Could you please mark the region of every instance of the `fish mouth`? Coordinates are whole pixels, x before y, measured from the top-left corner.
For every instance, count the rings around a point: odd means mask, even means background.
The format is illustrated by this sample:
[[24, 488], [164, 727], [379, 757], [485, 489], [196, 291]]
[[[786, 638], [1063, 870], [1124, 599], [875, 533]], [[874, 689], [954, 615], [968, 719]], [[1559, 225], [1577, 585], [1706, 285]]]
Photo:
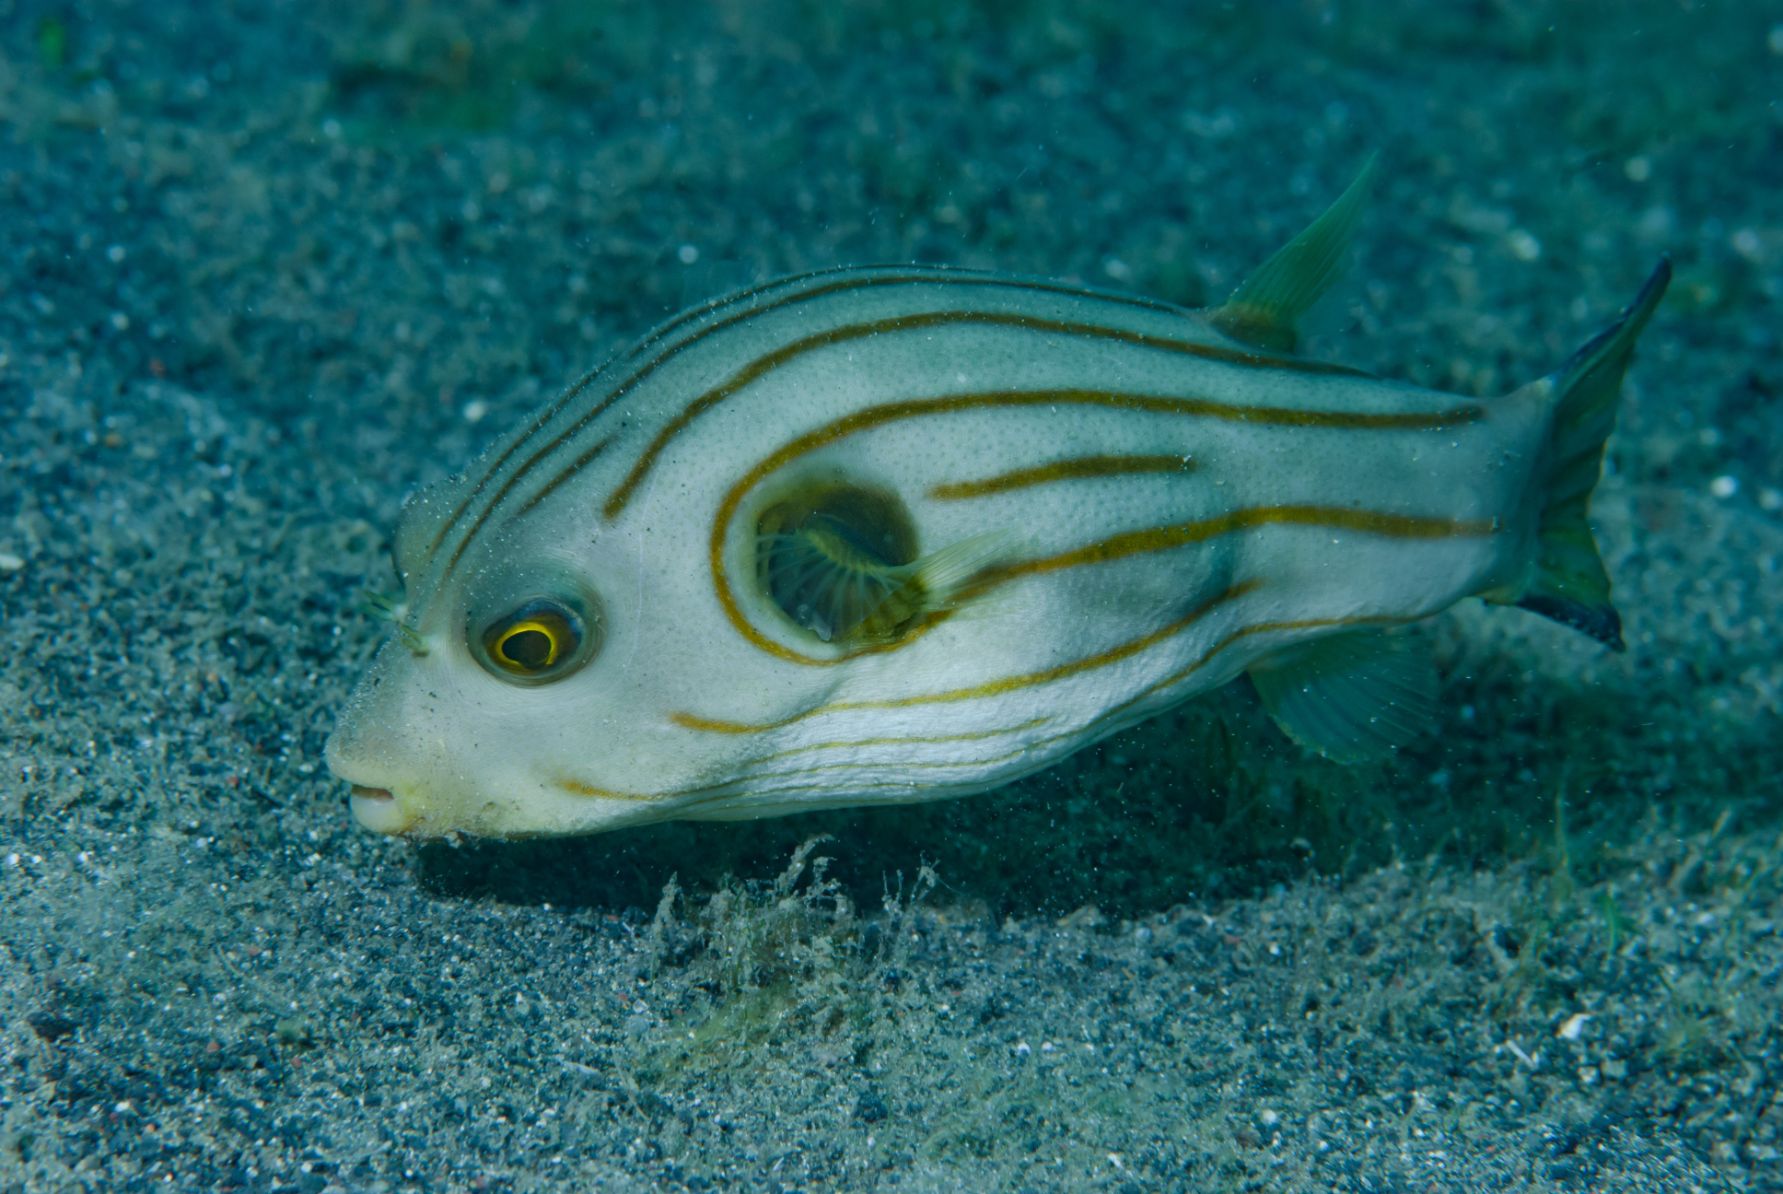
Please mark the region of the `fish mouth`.
[[390, 789], [352, 783], [350, 801], [353, 815], [362, 827], [373, 832], [398, 836], [414, 825], [415, 817], [404, 809]]

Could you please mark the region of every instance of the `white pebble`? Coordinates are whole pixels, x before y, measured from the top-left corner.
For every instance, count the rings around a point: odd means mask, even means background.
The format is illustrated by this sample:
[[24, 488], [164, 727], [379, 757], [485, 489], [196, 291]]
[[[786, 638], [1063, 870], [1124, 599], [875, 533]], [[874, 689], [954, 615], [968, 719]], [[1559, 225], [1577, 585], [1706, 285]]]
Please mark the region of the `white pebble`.
[[488, 402], [479, 399], [467, 402], [461, 409], [461, 414], [464, 420], [468, 423], [474, 424], [480, 421], [488, 414], [489, 409]]
[[1713, 479], [1709, 486], [1711, 494], [1717, 498], [1724, 499], [1731, 498], [1738, 492], [1739, 486], [1738, 478], [1724, 474]]
[[12, 573], [23, 569], [25, 562], [23, 558], [10, 552], [0, 552], [0, 572]]
[[683, 265], [692, 265], [699, 260], [700, 252], [696, 245], [689, 243], [684, 243], [677, 249], [677, 258]]
[[1543, 253], [1540, 241], [1533, 234], [1521, 229], [1515, 229], [1508, 236], [1509, 251], [1520, 261], [1531, 262], [1539, 259]]
[[1593, 1016], [1586, 1013], [1576, 1012], [1569, 1016], [1556, 1030], [1556, 1036], [1561, 1039], [1571, 1041], [1579, 1039], [1585, 1025]]

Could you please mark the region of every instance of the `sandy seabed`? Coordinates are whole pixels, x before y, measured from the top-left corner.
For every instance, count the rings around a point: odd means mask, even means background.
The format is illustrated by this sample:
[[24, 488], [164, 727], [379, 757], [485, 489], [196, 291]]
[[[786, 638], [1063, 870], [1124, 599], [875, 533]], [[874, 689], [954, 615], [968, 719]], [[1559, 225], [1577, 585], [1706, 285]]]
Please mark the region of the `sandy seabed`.
[[[1783, 771], [1783, 426], [1779, 299], [1783, 260], [1783, 27], [1758, 4], [1151, 6], [1141, 18], [1062, 3], [413, 4], [0, 3], [0, 1190], [530, 1191], [547, 1189], [1696, 1190], [1782, 1189]], [[1340, 769], [1288, 749], [1242, 692], [1222, 693], [1140, 727], [1008, 791], [947, 805], [642, 831], [568, 843], [409, 846], [359, 832], [319, 756], [334, 713], [384, 631], [361, 601], [390, 582], [388, 535], [404, 493], [453, 469], [563, 383], [686, 303], [775, 274], [856, 261], [939, 261], [1081, 280], [1194, 304], [1217, 300], [1380, 150], [1384, 172], [1352, 279], [1324, 307], [1307, 352], [1472, 396], [1498, 393], [1557, 366], [1670, 254], [1679, 276], [1638, 355], [1597, 510], [1631, 644], [1616, 657], [1533, 617], [1469, 608], [1429, 627], [1446, 679], [1441, 733], [1389, 765]]]

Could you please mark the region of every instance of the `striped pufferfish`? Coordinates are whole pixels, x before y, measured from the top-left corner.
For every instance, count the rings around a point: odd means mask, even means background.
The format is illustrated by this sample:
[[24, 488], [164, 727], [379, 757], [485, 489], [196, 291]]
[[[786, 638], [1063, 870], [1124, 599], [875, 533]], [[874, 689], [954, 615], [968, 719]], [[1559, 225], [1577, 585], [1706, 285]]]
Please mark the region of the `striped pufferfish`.
[[548, 403], [468, 470], [409, 499], [394, 544], [405, 599], [391, 612], [398, 626], [346, 707], [326, 751], [363, 827], [390, 834], [570, 835], [668, 819], [744, 819], [818, 808], [920, 801], [984, 791], [1046, 767], [1094, 741], [1245, 674], [1290, 738], [1341, 761], [1392, 751], [1433, 719], [1436, 680], [1427, 654], [1391, 631], [1470, 597], [1525, 607], [1621, 649], [1620, 624], [1586, 516], [1632, 347], [1670, 278], [1663, 261], [1624, 315], [1555, 373], [1493, 400], [1469, 400], [1294, 355], [1294, 321], [1332, 282], [1362, 205], [1367, 170], [1341, 199], [1218, 307], [1204, 310], [1041, 280], [927, 267], [847, 268], [776, 281], [686, 311]]

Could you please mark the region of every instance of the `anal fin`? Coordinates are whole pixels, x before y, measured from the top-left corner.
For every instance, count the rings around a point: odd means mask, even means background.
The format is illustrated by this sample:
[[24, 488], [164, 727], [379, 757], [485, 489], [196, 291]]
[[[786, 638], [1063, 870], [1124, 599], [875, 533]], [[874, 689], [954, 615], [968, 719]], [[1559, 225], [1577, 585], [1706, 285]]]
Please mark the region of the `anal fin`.
[[1253, 665], [1248, 673], [1265, 707], [1281, 729], [1296, 742], [1338, 762], [1357, 762], [1386, 755], [1420, 737], [1435, 720], [1437, 683], [1434, 666], [1427, 652], [1415, 640], [1371, 630], [1348, 632], [1287, 648]]

